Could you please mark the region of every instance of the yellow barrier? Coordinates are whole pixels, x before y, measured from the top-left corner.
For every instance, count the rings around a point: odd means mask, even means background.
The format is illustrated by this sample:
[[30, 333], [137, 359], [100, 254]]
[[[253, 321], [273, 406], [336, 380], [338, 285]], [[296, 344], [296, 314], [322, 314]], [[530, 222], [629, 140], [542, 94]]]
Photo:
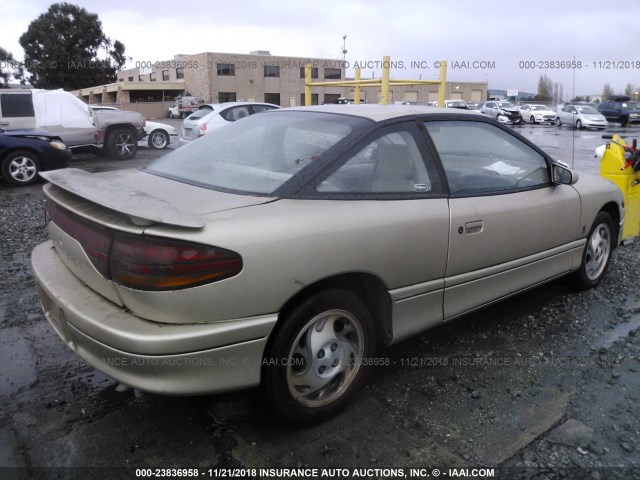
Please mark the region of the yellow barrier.
[[614, 182], [621, 190], [624, 196], [625, 212], [625, 220], [622, 238], [623, 241], [639, 236], [640, 232], [640, 172], [633, 172], [633, 166], [628, 165], [624, 158], [625, 146], [628, 146], [620, 136], [615, 135], [607, 146], [600, 163], [600, 175]]

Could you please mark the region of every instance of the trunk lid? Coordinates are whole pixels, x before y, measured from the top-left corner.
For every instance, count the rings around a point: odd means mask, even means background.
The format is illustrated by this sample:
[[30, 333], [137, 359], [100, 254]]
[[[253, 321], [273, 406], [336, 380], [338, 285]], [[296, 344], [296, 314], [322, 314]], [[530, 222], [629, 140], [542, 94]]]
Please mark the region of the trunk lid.
[[47, 201], [48, 231], [57, 253], [66, 266], [81, 280], [91, 288], [116, 304], [124, 306], [115, 284], [105, 274], [111, 253], [110, 239], [114, 231], [141, 236], [147, 228], [156, 225], [169, 225], [174, 232], [181, 229], [186, 233], [204, 229], [207, 224], [202, 215], [271, 202], [275, 199], [268, 197], [257, 197], [229, 194], [181, 183], [137, 170], [124, 170], [97, 174], [93, 174], [77, 169], [61, 169], [40, 174], [51, 183], [44, 186]]

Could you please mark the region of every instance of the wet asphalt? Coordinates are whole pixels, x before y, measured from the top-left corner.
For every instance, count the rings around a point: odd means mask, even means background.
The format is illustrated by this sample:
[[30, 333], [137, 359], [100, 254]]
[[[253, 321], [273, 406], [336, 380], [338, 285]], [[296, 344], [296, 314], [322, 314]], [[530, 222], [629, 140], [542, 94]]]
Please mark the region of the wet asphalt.
[[[495, 478], [640, 478], [640, 290], [640, 242], [618, 248], [605, 279], [596, 290], [578, 292], [562, 279], [446, 324], [378, 353], [383, 365], [376, 367], [361, 395], [345, 412], [324, 424], [304, 429], [283, 425], [269, 412], [259, 389], [223, 395], [184, 398], [156, 396], [135, 391], [117, 392], [116, 383], [77, 357], [57, 337], [42, 314], [28, 260], [33, 247], [45, 240], [42, 184], [18, 189], [0, 180], [0, 478], [141, 478], [138, 469], [197, 468], [199, 478], [217, 478], [235, 473], [261, 473], [259, 469], [314, 469], [347, 468], [314, 478], [353, 478], [358, 473], [371, 474], [364, 478], [427, 478], [460, 476], [461, 469], [495, 469]], [[584, 173], [599, 173], [593, 149], [604, 142], [599, 132], [539, 125], [512, 127], [546, 151]], [[75, 157], [71, 166], [94, 172], [144, 165], [160, 154], [143, 148], [136, 159], [124, 163], [87, 154]], [[640, 129], [611, 126], [608, 132], [640, 137]], [[274, 478], [283, 472], [263, 472], [265, 477]]]

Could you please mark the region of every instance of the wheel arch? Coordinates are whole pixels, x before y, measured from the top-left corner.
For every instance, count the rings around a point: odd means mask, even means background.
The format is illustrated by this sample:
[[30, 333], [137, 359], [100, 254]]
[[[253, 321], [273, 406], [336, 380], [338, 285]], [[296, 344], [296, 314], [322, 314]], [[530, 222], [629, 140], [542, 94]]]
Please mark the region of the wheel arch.
[[4, 161], [7, 156], [17, 151], [27, 151], [35, 155], [40, 161], [41, 152], [34, 148], [29, 146], [17, 146], [15, 147], [10, 147], [5, 150], [4, 149], [0, 155], [0, 161]]
[[[620, 221], [621, 217], [620, 212], [618, 205], [614, 202], [609, 202], [600, 209], [598, 213], [603, 212], [607, 213], [611, 217], [613, 221], [613, 225], [615, 230], [614, 234], [614, 238], [619, 238]], [[618, 245], [615, 241], [614, 248]]]
[[372, 274], [363, 272], [352, 272], [337, 275], [323, 279], [306, 286], [285, 302], [280, 310], [277, 323], [270, 336], [265, 351], [269, 351], [269, 345], [276, 336], [282, 323], [299, 304], [319, 292], [327, 290], [347, 290], [355, 294], [363, 303], [369, 311], [376, 326], [376, 338], [378, 344], [388, 344], [393, 337], [391, 298], [383, 281], [378, 277]]
[[129, 130], [133, 135], [135, 139], [136, 137], [136, 132], [137, 134], [136, 127], [130, 123], [126, 123], [122, 124], [118, 123], [119, 124], [112, 124], [106, 127], [105, 134], [105, 143], [107, 142], [106, 141], [114, 130], [125, 129]]

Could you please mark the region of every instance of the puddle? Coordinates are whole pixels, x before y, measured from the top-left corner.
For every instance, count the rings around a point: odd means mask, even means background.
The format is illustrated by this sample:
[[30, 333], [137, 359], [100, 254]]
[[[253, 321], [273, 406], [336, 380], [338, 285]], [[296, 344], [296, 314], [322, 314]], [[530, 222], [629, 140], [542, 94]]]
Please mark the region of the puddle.
[[627, 321], [618, 325], [613, 329], [606, 332], [604, 336], [600, 339], [596, 346], [599, 348], [610, 348], [615, 342], [628, 336], [630, 332], [639, 328], [640, 328], [640, 315], [635, 315]]
[[630, 332], [640, 328], [640, 302], [637, 300], [627, 300], [623, 305], [624, 309], [633, 314], [629, 319], [610, 330], [606, 331], [602, 337], [596, 342], [595, 347], [598, 348], [609, 348], [618, 341], [628, 336]]

